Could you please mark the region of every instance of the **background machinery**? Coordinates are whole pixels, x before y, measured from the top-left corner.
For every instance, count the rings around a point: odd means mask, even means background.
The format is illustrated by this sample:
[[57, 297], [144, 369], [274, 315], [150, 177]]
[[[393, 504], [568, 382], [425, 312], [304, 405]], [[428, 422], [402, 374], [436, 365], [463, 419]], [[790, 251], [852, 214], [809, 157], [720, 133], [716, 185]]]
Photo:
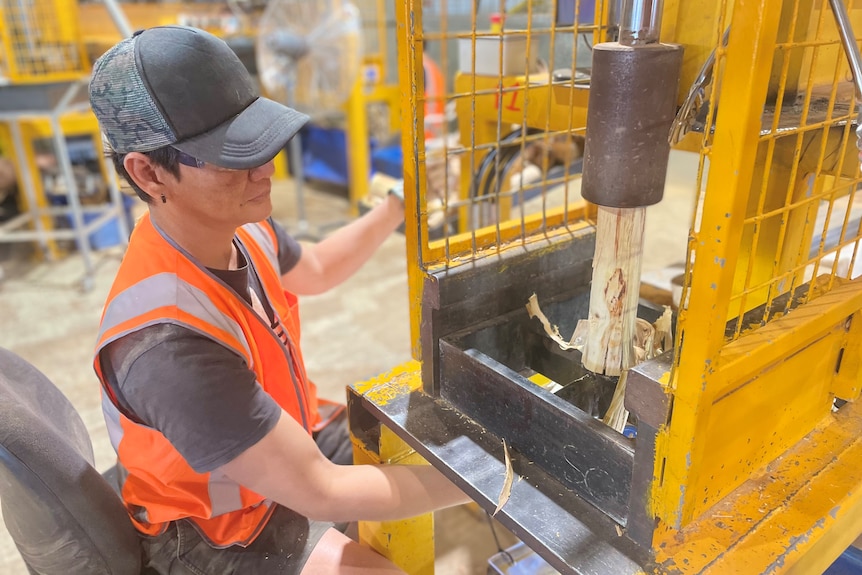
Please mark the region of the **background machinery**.
[[[862, 272], [856, 94], [847, 54], [831, 3], [812, 0], [600, 2], [562, 1], [523, 4], [409, 0], [399, 5], [397, 15], [414, 361], [350, 389], [350, 416], [358, 460], [394, 462], [428, 460], [561, 573], [822, 573], [862, 532], [862, 413], [858, 400], [862, 374]], [[674, 347], [625, 371], [628, 432], [621, 434], [600, 421], [618, 381], [583, 367], [580, 348], [562, 350], [524, 308], [532, 294], [566, 338], [581, 320], [592, 320], [590, 286], [601, 234], [601, 209], [639, 209], [660, 199], [665, 167], [661, 158], [668, 145], [695, 155], [697, 169], [686, 189], [693, 205], [689, 227], [681, 295], [674, 309]], [[411, 573], [432, 573], [431, 516], [404, 522], [361, 525], [363, 538]], [[446, 74], [441, 100], [457, 108], [457, 137], [445, 137], [432, 152], [426, 137], [423, 53], [433, 50]], [[570, 161], [556, 174], [550, 170], [552, 143], [586, 139], [584, 197]], [[532, 147], [539, 168], [536, 182], [506, 172], [512, 149], [524, 156]], [[673, 84], [679, 79], [671, 115], [649, 100], [650, 80]], [[643, 74], [649, 50], [682, 51], [681, 61], [654, 74]], [[461, 169], [439, 197], [429, 198], [428, 171]], [[638, 317], [653, 322], [662, 308], [642, 299], [636, 303]], [[429, 223], [436, 208], [456, 222], [435, 234]], [[862, 9], [846, 2], [849, 27], [862, 31]], [[510, 11], [502, 29], [488, 27], [489, 11]], [[584, 50], [593, 51], [591, 69], [584, 69]], [[488, 168], [489, 184], [473, 177]], [[648, 149], [648, 165], [633, 142]], [[598, 85], [605, 101], [593, 100]]]
[[[17, 180], [19, 192], [16, 213], [7, 216], [7, 200], [0, 209], [0, 242], [34, 242], [48, 258], [56, 258], [66, 246], [56, 240], [73, 240], [84, 261], [83, 288], [90, 288], [96, 262], [93, 251], [125, 241], [133, 198], [121, 196], [111, 167], [102, 161], [100, 133], [85, 96], [91, 63], [131, 30], [166, 24], [190, 25], [203, 28], [227, 40], [253, 74], [258, 73], [256, 42], [259, 22], [268, 6], [272, 14], [282, 2], [249, 1], [139, 2], [40, 0], [34, 2], [2, 1], [0, 9], [0, 157], [10, 160], [16, 174], [6, 174], [10, 166], [0, 166], [0, 203], [8, 197], [7, 182]], [[352, 215], [359, 214], [359, 201], [368, 194], [373, 142], [385, 143], [398, 128], [399, 102], [394, 80], [396, 69], [391, 56], [394, 8], [381, 0], [359, 0], [353, 3], [332, 0], [327, 8], [343, 6], [352, 16], [352, 24], [335, 36], [319, 33], [320, 13], [299, 2], [299, 18], [292, 18], [293, 33], [308, 38], [312, 56], [340, 41], [335, 52], [353, 57], [348, 63], [330, 57], [330, 69], [339, 81], [317, 84], [318, 103], [314, 111], [315, 124], [307, 129], [340, 140], [341, 154], [331, 152], [340, 184], [345, 185]], [[261, 81], [274, 99], [285, 98], [268, 79], [285, 71], [264, 55], [263, 64], [269, 75]], [[276, 178], [287, 178], [287, 153], [278, 156]], [[300, 212], [295, 232], [302, 236], [309, 224]], [[299, 165], [309, 162], [316, 151], [308, 149]], [[267, 31], [280, 21], [277, 17], [269, 19]], [[325, 12], [330, 18], [340, 10], [330, 9]], [[343, 73], [331, 68], [336, 60]], [[308, 102], [308, 92], [297, 95]]]
[[[127, 237], [124, 207], [112, 166], [103, 159], [101, 138], [96, 120], [89, 109], [86, 86], [90, 65], [82, 37], [77, 3], [69, 0], [36, 0], [32, 2], [3, 1], [0, 5], [0, 154], [12, 161], [21, 192], [19, 204], [21, 213], [0, 223], [0, 243], [36, 242], [46, 257], [53, 258], [58, 254], [56, 240], [73, 240], [83, 257], [85, 271], [82, 281], [84, 289], [91, 287], [95, 263], [90, 254], [101, 230], [113, 222], [120, 243]], [[87, 158], [73, 167], [73, 156]], [[69, 222], [65, 228], [55, 225], [56, 220]]]
[[[314, 120], [326, 120], [328, 116], [339, 115], [354, 89], [362, 60], [362, 33], [358, 10], [352, 3], [340, 0], [314, 4], [292, 0], [271, 0], [261, 16], [257, 30], [256, 53], [259, 78], [268, 95], [277, 101], [308, 114]], [[303, 185], [304, 173], [300, 134], [289, 142], [291, 168], [295, 178], [294, 190], [297, 200], [297, 228], [293, 233], [298, 238], [308, 237], [319, 239], [316, 232], [312, 232], [306, 214]], [[362, 176], [367, 179], [368, 169]]]

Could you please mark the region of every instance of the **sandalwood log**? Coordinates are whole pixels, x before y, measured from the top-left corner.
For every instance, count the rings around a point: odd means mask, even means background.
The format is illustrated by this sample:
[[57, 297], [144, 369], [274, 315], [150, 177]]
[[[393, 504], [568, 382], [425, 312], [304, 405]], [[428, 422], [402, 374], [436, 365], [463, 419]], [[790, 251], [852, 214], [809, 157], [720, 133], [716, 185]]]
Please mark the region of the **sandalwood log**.
[[585, 368], [595, 373], [616, 376], [635, 364], [633, 340], [636, 322], [642, 259], [644, 227], [646, 208], [614, 208], [599, 206], [589, 312], [589, 331], [582, 355], [582, 362]]

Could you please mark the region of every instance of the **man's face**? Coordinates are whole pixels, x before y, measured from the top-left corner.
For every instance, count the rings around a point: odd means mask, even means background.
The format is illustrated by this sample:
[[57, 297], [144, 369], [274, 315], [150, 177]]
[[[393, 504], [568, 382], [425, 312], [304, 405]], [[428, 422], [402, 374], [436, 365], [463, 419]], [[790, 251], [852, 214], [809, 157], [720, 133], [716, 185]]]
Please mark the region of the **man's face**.
[[249, 223], [261, 221], [270, 216], [272, 210], [271, 197], [271, 178], [274, 172], [274, 163], [271, 161], [261, 166], [247, 170], [234, 170], [222, 168], [209, 164], [200, 167], [196, 167], [180, 164], [180, 178], [176, 180], [171, 179], [171, 193], [170, 208], [177, 211], [183, 217], [193, 219], [198, 223], [219, 228], [227, 226], [236, 227]]

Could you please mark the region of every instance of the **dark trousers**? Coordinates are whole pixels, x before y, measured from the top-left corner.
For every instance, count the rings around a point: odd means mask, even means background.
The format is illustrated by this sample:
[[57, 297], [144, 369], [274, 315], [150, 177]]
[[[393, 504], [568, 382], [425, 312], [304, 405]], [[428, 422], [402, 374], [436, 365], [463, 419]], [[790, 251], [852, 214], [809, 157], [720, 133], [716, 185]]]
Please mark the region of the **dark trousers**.
[[[332, 523], [313, 521], [287, 508], [277, 505], [275, 511], [258, 537], [247, 547], [232, 546], [226, 549], [217, 549], [209, 545], [189, 520], [173, 521], [165, 532], [155, 537], [142, 536], [144, 553], [145, 575], [298, 575], [322, 535], [332, 526], [344, 531], [346, 524], [333, 525]], [[325, 427], [314, 434], [314, 439], [325, 456], [336, 464], [352, 464], [352, 448], [346, 423], [346, 413], [342, 412]]]

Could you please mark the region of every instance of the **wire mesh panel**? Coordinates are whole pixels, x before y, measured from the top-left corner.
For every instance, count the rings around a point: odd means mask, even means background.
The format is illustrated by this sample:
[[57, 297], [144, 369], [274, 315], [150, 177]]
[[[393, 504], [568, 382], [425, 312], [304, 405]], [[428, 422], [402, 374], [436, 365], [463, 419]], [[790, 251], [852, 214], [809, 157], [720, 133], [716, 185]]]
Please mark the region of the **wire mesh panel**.
[[86, 73], [87, 69], [82, 45], [80, 41], [77, 4], [74, 0], [3, 0], [0, 5], [0, 75], [6, 82], [27, 83], [60, 81], [74, 79]]
[[[837, 278], [848, 279], [862, 275], [862, 262], [857, 254], [860, 235], [859, 218], [862, 208], [858, 194], [859, 170], [854, 129], [857, 116], [852, 77], [828, 1], [813, 8], [811, 3], [799, 0], [784, 7], [787, 20], [779, 30], [756, 152], [756, 165], [749, 190], [738, 248], [740, 260], [736, 268], [729, 300], [729, 315], [735, 318], [728, 329], [727, 340], [737, 339], [745, 330], [762, 325], [812, 297], [818, 289], [831, 289]], [[699, 179], [702, 190], [707, 184], [709, 159], [714, 152], [715, 113], [721, 78], [710, 86], [710, 101], [715, 103], [707, 116]], [[695, 261], [702, 240], [712, 232], [701, 227], [703, 203], [699, 203], [695, 233], [690, 238], [690, 264]], [[720, 47], [717, 52], [718, 67], [722, 67], [727, 49]]]
[[[632, 397], [637, 425], [633, 467], [613, 476], [632, 481], [629, 498], [619, 508], [590, 500], [638, 537], [639, 544], [671, 539], [731, 495], [758, 493], [755, 484], [771, 466], [858, 396], [862, 387], [862, 268], [856, 104], [852, 77], [828, 0], [694, 0], [664, 2], [659, 44], [683, 46], [678, 118], [667, 136], [678, 149], [696, 151], [698, 162], [683, 292], [676, 316], [674, 350], [637, 371], [635, 389], [614, 382], [627, 408]], [[507, 399], [490, 400], [500, 388], [532, 391], [533, 375], [546, 376], [533, 349], [554, 347], [532, 337], [520, 297], [541, 278], [549, 300], [594, 272], [598, 256], [563, 259], [589, 243], [590, 252], [600, 245], [601, 221], [582, 197], [579, 181], [589, 93], [597, 94], [605, 69], [591, 70], [593, 43], [615, 40], [611, 2], [454, 2], [414, 2], [396, 6], [408, 238], [414, 356], [422, 361], [423, 390], [470, 411], [469, 418], [502, 436], [520, 409]], [[754, 508], [733, 509], [758, 520], [780, 513], [786, 501], [746, 502]], [[635, 121], [647, 97], [607, 91]], [[564, 282], [545, 273], [548, 261], [570, 265]], [[467, 357], [507, 369], [469, 371]], [[586, 195], [590, 196], [590, 165], [596, 128], [590, 125]], [[862, 9], [848, 4], [856, 31], [862, 29]], [[535, 420], [527, 416], [511, 437], [527, 435]], [[613, 246], [637, 247], [641, 239], [631, 234]], [[609, 169], [626, 170], [626, 158], [615, 157]], [[737, 535], [749, 526], [715, 524]], [[580, 319], [593, 310], [566, 308]], [[490, 372], [504, 375], [482, 389]], [[622, 36], [636, 30], [623, 25]], [[613, 128], [602, 135], [613, 141]]]
[[[695, 82], [679, 115], [677, 130], [699, 130], [698, 197], [689, 241], [687, 279], [681, 301], [673, 383], [675, 401], [665, 456], [657, 461], [656, 475], [665, 496], [657, 506], [660, 515], [672, 525], [683, 524], [733, 490], [760, 468], [797, 442], [834, 409], [834, 398], [853, 399], [858, 393], [838, 385], [848, 357], [858, 357], [860, 350], [846, 340], [853, 314], [858, 312], [862, 204], [858, 190], [860, 179], [856, 134], [857, 112], [852, 76], [829, 2], [767, 0], [757, 4], [718, 2], [714, 8], [712, 68]], [[862, 11], [850, 10], [856, 31], [862, 30]]]
[[525, 242], [533, 235], [574, 224], [584, 216], [578, 185], [581, 168], [591, 45], [606, 32], [595, 23], [595, 1], [528, 2], [440, 0], [435, 2], [407, 2], [406, 58], [415, 62], [408, 83], [413, 99], [410, 140], [404, 148], [415, 152], [405, 168], [416, 176], [414, 187], [421, 236], [417, 252], [421, 268], [436, 265], [454, 266], [476, 259], [484, 249], [500, 249], [511, 242]]

